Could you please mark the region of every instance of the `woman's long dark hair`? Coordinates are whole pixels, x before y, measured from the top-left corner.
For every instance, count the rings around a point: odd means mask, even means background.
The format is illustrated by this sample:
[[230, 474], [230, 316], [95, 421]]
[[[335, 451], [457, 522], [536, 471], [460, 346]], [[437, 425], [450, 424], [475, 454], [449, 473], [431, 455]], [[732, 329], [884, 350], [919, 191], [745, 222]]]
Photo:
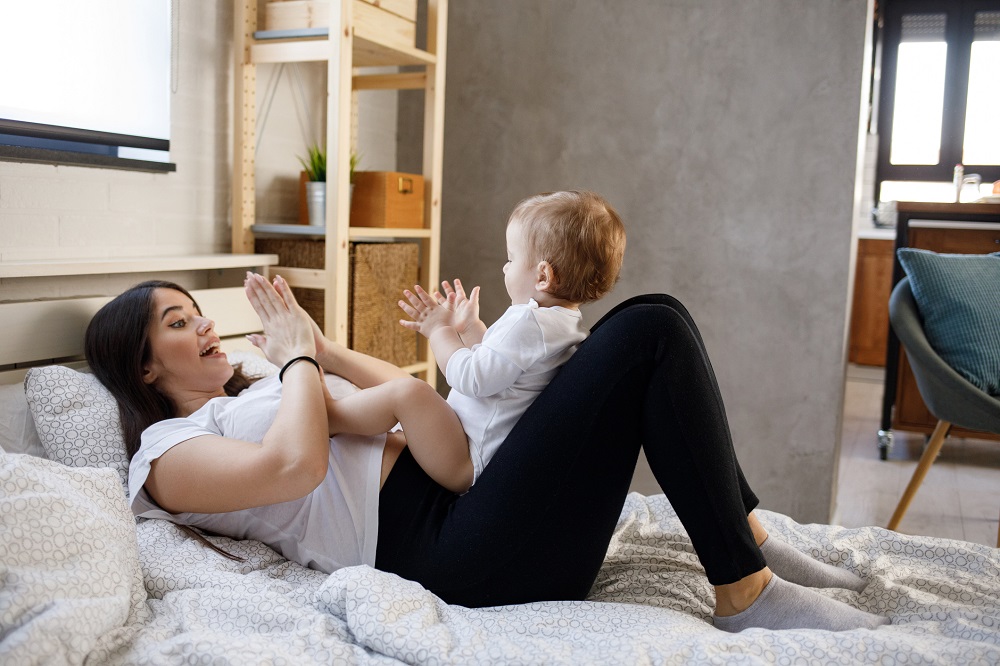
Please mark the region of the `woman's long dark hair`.
[[[194, 300], [186, 289], [172, 282], [155, 280], [135, 285], [102, 307], [90, 321], [85, 334], [85, 353], [88, 364], [96, 377], [111, 393], [118, 404], [128, 460], [130, 461], [139, 449], [142, 432], [152, 424], [176, 416], [174, 403], [154, 386], [143, 381], [144, 368], [150, 361], [149, 327], [154, 315], [154, 293], [156, 289], [170, 289], [180, 292]], [[237, 367], [233, 376], [225, 386], [227, 395], [235, 395], [253, 383]], [[201, 313], [195, 301], [195, 308]]]
[[[153, 280], [135, 285], [102, 307], [90, 321], [85, 334], [85, 353], [88, 364], [96, 377], [112, 394], [118, 405], [128, 460], [131, 461], [140, 446], [142, 432], [152, 424], [176, 416], [173, 402], [153, 386], [143, 381], [143, 369], [150, 360], [149, 328], [154, 314], [154, 291], [159, 288], [176, 290], [190, 297], [200, 315], [200, 308], [186, 289], [172, 282]], [[238, 365], [223, 390], [229, 395], [236, 395], [255, 381], [245, 376]], [[236, 556], [213, 544], [190, 526], [178, 524], [178, 528], [212, 550], [231, 560], [244, 561], [241, 557]]]

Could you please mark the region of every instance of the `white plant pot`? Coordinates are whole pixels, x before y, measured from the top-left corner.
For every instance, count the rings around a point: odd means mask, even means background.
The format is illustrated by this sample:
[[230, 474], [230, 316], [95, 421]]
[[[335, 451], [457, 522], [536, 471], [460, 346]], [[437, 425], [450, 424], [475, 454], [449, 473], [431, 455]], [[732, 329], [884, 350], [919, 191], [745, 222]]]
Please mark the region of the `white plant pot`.
[[312, 226], [325, 226], [326, 218], [326, 182], [314, 181], [310, 181], [306, 183], [306, 193], [309, 224]]

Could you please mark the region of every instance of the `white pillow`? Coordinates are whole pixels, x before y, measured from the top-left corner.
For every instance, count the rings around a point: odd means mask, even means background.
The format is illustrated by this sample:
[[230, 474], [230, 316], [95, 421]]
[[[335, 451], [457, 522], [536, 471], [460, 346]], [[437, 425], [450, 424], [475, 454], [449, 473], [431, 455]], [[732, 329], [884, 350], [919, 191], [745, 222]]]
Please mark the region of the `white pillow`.
[[[25, 394], [44, 455], [50, 459], [72, 467], [98, 467], [114, 469], [118, 474], [127, 495], [128, 489], [128, 463], [117, 403], [109, 392], [93, 375], [57, 365], [29, 369], [25, 381]], [[241, 363], [244, 374], [251, 377], [261, 377], [276, 373], [278, 369], [259, 354], [251, 351], [234, 351], [227, 355], [231, 364]]]
[[23, 453], [41, 457], [45, 456], [40, 440], [30, 415], [23, 385], [19, 383], [0, 386], [0, 448], [8, 453]]
[[29, 369], [25, 381], [25, 394], [43, 448], [48, 458], [71, 467], [97, 467], [114, 469], [118, 473], [123, 488], [127, 494], [128, 463], [117, 404], [109, 392], [93, 375], [56, 365]]
[[261, 378], [275, 374], [279, 371], [278, 367], [272, 364], [259, 352], [244, 350], [236, 350], [226, 352], [228, 361], [234, 366], [239, 365], [241, 370], [245, 376], [252, 377]]
[[0, 568], [0, 634], [3, 638], [3, 663], [82, 663], [89, 654], [98, 661], [126, 637], [119, 628], [141, 621], [147, 612], [145, 605], [146, 594], [139, 562], [134, 520], [113, 472], [99, 469], [73, 469], [39, 457], [0, 454]]

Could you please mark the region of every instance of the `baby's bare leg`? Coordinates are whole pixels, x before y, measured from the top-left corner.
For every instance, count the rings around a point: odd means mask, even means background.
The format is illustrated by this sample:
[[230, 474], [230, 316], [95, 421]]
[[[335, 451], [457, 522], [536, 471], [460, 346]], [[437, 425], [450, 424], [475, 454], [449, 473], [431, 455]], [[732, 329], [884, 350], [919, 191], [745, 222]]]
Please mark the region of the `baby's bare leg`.
[[398, 422], [402, 425], [407, 445], [417, 462], [431, 478], [444, 487], [455, 492], [464, 492], [472, 484], [473, 470], [467, 438], [458, 417], [444, 399], [427, 383], [412, 377], [391, 380], [326, 404], [331, 435], [339, 433], [374, 435], [385, 433]]

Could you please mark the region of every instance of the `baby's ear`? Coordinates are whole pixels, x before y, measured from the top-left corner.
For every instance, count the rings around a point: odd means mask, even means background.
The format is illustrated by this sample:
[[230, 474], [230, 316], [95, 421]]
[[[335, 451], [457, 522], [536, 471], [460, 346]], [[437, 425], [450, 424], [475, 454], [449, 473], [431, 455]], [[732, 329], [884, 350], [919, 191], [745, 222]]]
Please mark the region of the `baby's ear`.
[[546, 261], [541, 261], [537, 267], [537, 277], [535, 287], [537, 291], [545, 293], [551, 293], [555, 288], [558, 282], [554, 271], [551, 265]]

